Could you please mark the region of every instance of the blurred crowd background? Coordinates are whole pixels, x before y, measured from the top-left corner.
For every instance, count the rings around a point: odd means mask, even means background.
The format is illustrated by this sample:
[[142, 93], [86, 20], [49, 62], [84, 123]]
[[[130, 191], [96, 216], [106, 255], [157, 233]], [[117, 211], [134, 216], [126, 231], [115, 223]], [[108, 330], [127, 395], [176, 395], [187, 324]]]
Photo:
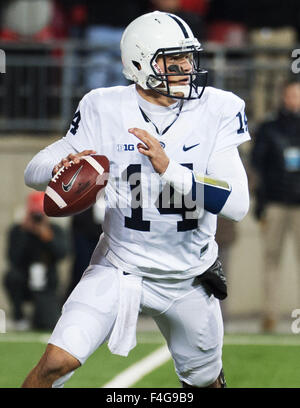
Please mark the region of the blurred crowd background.
[[[253, 140], [241, 147], [240, 152], [248, 173], [251, 196], [251, 209], [246, 218], [238, 225], [219, 218], [217, 236], [229, 288], [229, 297], [222, 305], [227, 331], [235, 321], [243, 323], [242, 328], [268, 332], [290, 329], [292, 311], [300, 307], [299, 237], [300, 233], [300, 135], [300, 90], [297, 72], [292, 71], [292, 51], [300, 47], [300, 2], [296, 0], [128, 0], [121, 1], [63, 0], [5, 0], [0, 3], [0, 48], [5, 51], [6, 61], [5, 73], [0, 74], [0, 165], [2, 190], [0, 196], [0, 309], [4, 310], [10, 330], [51, 329], [56, 321], [61, 305], [79, 279], [96, 244], [101, 228], [96, 207], [78, 217], [47, 220], [37, 205], [41, 197], [32, 196], [32, 191], [24, 185], [23, 174], [26, 165], [35, 153], [45, 146], [61, 137], [67, 130], [77, 105], [84, 94], [93, 88], [128, 84], [122, 74], [119, 44], [123, 30], [133, 19], [148, 11], [158, 10], [176, 13], [189, 24], [204, 47], [202, 67], [209, 70], [209, 85], [234, 92], [245, 100], [249, 127]], [[268, 242], [273, 242], [272, 248], [266, 247]]]

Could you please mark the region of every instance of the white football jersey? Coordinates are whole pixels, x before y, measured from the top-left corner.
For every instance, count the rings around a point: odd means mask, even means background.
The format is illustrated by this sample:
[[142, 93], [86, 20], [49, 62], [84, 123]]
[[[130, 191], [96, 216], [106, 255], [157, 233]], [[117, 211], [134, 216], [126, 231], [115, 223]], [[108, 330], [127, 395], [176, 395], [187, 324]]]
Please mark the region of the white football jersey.
[[[157, 134], [151, 121], [146, 121], [139, 107], [137, 92], [134, 85], [124, 87], [102, 88], [93, 90], [83, 97], [76, 112], [70, 128], [64, 139], [78, 152], [88, 149], [93, 149], [99, 154], [107, 156], [110, 161], [110, 172], [109, 179], [105, 192], [105, 218], [102, 226], [104, 232], [90, 262], [95, 263], [105, 253], [110, 261], [129, 272], [154, 278], [169, 278], [182, 279], [200, 274], [213, 264], [217, 256], [217, 245], [214, 238], [217, 216], [207, 211], [203, 211], [200, 217], [193, 210], [182, 206], [183, 198], [176, 195], [154, 170], [149, 159], [137, 150], [137, 144], [141, 141], [127, 131], [134, 127], [144, 129], [159, 140], [169, 158], [203, 175], [209, 174], [210, 159], [213, 153], [233, 148], [249, 139], [246, 117], [244, 111], [244, 102], [234, 94], [210, 87], [206, 88], [202, 97], [198, 100], [185, 101], [178, 117], [167, 131], [161, 136]], [[222, 174], [216, 175], [222, 180]]]

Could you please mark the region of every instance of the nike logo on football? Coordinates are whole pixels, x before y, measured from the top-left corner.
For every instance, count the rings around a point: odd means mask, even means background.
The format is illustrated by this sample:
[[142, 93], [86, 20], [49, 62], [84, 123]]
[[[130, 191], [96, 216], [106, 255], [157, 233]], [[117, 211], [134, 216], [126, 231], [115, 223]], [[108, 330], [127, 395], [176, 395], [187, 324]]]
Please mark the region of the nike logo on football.
[[197, 143], [197, 144], [190, 146], [186, 147], [184, 144], [183, 148], [183, 151], [187, 151], [199, 145], [201, 143]]
[[62, 188], [65, 192], [69, 192], [71, 189], [82, 168], [84, 166], [81, 166], [72, 177], [69, 182], [70, 183], [64, 184], [62, 181]]

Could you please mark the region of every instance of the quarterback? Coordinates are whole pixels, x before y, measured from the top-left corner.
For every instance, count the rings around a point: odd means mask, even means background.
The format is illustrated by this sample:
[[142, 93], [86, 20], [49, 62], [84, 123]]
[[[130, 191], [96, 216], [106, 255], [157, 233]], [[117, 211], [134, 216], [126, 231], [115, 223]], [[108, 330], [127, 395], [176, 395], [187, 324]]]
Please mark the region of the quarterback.
[[222, 365], [223, 326], [219, 300], [226, 296], [226, 285], [218, 255], [218, 248], [214, 238], [219, 215], [239, 222], [246, 214], [250, 205], [246, 172], [240, 159], [237, 146], [249, 139], [244, 101], [232, 93], [206, 86], [207, 72], [200, 67], [201, 46], [186, 23], [175, 15], [156, 11], [140, 16], [125, 29], [121, 42], [121, 52], [125, 78], [133, 81], [132, 85], [94, 89], [82, 98], [66, 136], [39, 152], [30, 162], [25, 171], [25, 181], [28, 186], [40, 190], [44, 189], [51, 178], [62, 166], [68, 167], [71, 160], [78, 162], [83, 155], [100, 154], [107, 156], [110, 162], [109, 180], [105, 190], [105, 214], [102, 225], [103, 230], [88, 267], [83, 273], [82, 278], [67, 300], [43, 356], [24, 381], [23, 387], [62, 387], [78, 367], [106, 340], [112, 353], [126, 356], [136, 344], [136, 326], [139, 312], [152, 317], [165, 338], [174, 362], [176, 372], [183, 387], [225, 387]]

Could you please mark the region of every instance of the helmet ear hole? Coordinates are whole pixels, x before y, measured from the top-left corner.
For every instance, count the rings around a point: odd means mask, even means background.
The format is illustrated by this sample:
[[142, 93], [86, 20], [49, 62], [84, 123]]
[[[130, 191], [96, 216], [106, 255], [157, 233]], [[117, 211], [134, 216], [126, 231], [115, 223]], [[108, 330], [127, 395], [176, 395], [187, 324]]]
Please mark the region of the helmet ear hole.
[[141, 70], [141, 66], [139, 62], [135, 61], [132, 60], [133, 65], [140, 71]]

